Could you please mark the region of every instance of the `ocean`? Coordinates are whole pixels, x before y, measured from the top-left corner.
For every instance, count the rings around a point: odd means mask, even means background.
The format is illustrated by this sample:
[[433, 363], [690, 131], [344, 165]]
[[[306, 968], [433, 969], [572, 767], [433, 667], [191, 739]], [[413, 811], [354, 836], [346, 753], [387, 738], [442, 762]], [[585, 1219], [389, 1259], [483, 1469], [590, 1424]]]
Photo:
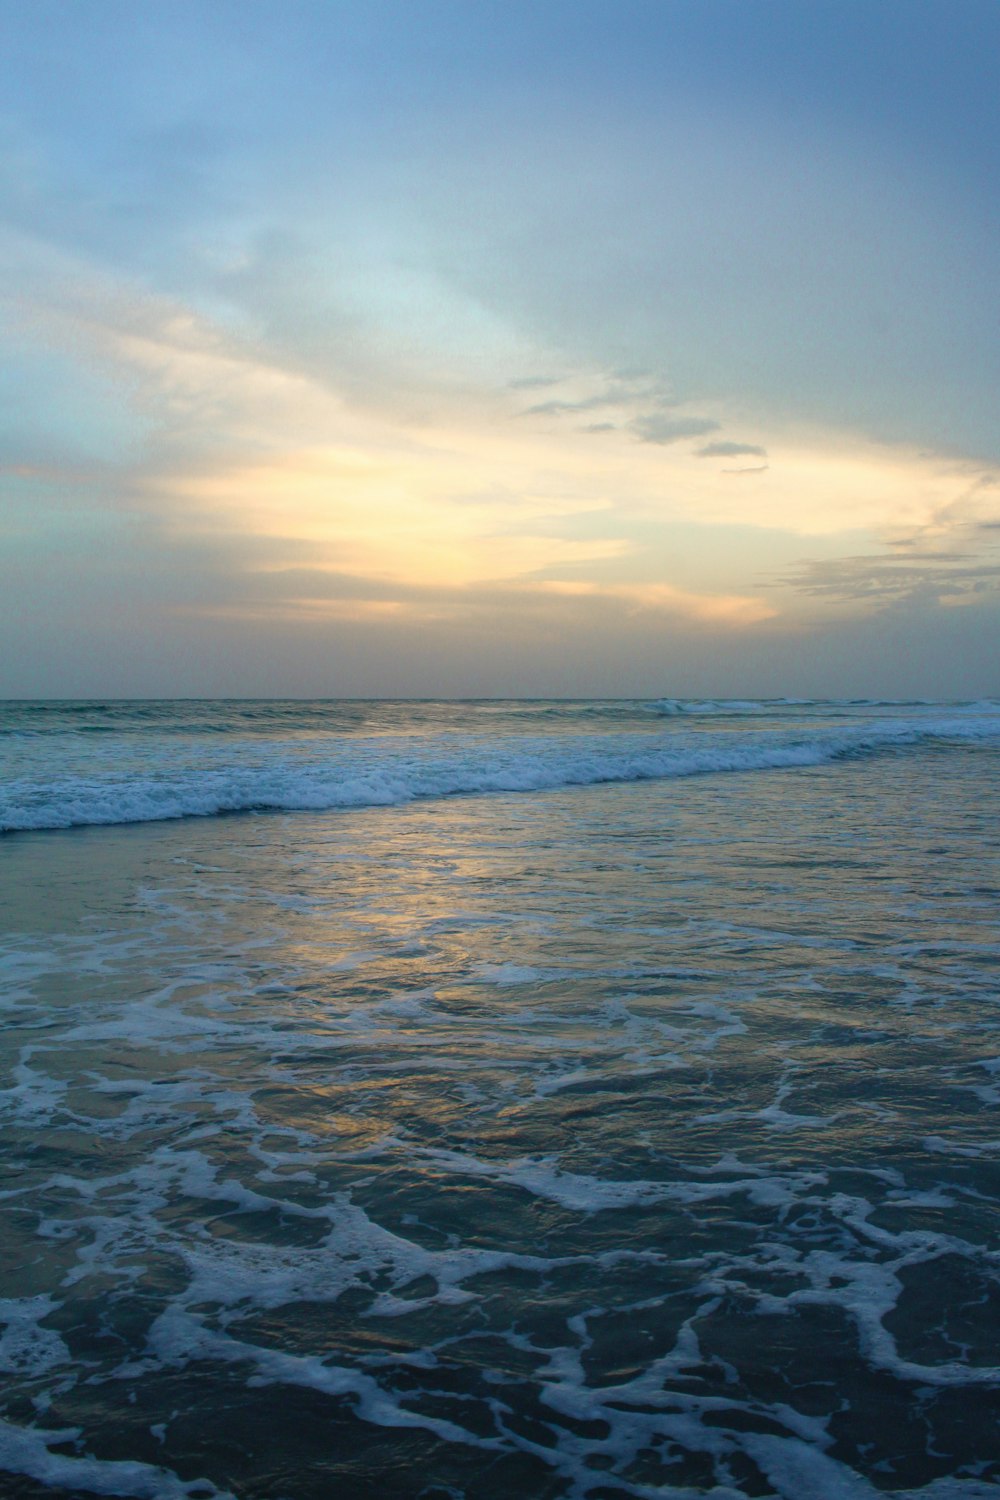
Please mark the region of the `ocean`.
[[661, 700], [590, 702], [116, 702], [0, 704], [1, 1089], [0, 1492], [6, 1500], [98, 1495], [201, 1500], [743, 1500], [995, 1500], [1000, 1490], [1000, 862], [1000, 703]]

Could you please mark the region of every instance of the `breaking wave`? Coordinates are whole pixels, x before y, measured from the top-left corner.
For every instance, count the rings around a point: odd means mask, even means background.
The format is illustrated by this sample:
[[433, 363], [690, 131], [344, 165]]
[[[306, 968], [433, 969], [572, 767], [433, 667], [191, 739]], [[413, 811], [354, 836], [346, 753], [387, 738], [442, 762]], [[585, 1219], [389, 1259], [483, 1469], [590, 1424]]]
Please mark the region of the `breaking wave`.
[[417, 800], [497, 793], [522, 793], [590, 785], [802, 768], [935, 743], [968, 744], [1000, 740], [1000, 717], [991, 716], [873, 723], [793, 733], [786, 730], [732, 733], [512, 736], [489, 740], [463, 735], [271, 742], [263, 748], [241, 744], [238, 753], [199, 745], [186, 765], [174, 747], [152, 745], [138, 760], [84, 757], [75, 770], [46, 774], [42, 765], [0, 787], [0, 832], [148, 822], [244, 812], [311, 811], [399, 805]]

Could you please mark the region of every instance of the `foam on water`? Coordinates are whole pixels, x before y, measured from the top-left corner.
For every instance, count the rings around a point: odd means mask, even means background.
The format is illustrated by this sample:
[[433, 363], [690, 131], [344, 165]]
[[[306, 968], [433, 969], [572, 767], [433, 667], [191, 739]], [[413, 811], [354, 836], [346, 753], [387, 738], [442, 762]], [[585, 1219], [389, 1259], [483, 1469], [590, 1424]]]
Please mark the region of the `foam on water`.
[[[534, 792], [573, 786], [801, 768], [943, 742], [971, 745], [1000, 741], [1000, 711], [979, 704], [959, 715], [851, 722], [816, 723], [790, 730], [773, 705], [768, 725], [714, 733], [705, 729], [638, 733], [625, 729], [589, 735], [572, 732], [497, 735], [386, 733], [373, 737], [339, 731], [290, 739], [271, 736], [262, 744], [246, 736], [220, 749], [197, 720], [184, 749], [155, 722], [145, 740], [137, 740], [133, 724], [127, 737], [68, 753], [62, 740], [49, 756], [7, 750], [6, 774], [0, 777], [0, 832], [97, 826], [256, 811], [312, 811], [401, 805], [411, 801], [503, 792]], [[692, 717], [759, 715], [759, 703], [681, 705], [668, 711]]]
[[[809, 742], [852, 744], [851, 752], [739, 784], [695, 776], [445, 801], [282, 819], [205, 821], [7, 841], [0, 877], [7, 935], [0, 947], [4, 1297], [0, 1304], [0, 1465], [11, 1481], [64, 1493], [255, 1500], [571, 1497], [575, 1500], [805, 1499], [987, 1500], [1000, 1480], [995, 1434], [1000, 1313], [995, 1110], [1000, 1037], [997, 855], [991, 813], [1000, 785], [997, 749], [978, 710], [954, 718], [918, 709], [927, 721], [867, 753], [871, 723], [835, 724]], [[429, 774], [459, 752], [424, 727], [381, 752]], [[801, 734], [784, 723], [729, 731], [733, 753], [760, 754], [763, 734]], [[670, 754], [723, 753], [729, 743], [712, 730]], [[588, 743], [587, 755], [628, 758], [636, 746]], [[544, 767], [572, 750], [559, 731]], [[654, 728], [642, 753], [666, 754]]]
[[218, 1489], [212, 1482], [197, 1479], [186, 1483], [164, 1468], [134, 1461], [104, 1461], [88, 1456], [71, 1456], [51, 1451], [54, 1447], [79, 1440], [79, 1429], [53, 1431], [37, 1428], [26, 1430], [0, 1419], [0, 1467], [10, 1472], [24, 1475], [45, 1485], [79, 1493], [123, 1497], [127, 1500], [235, 1500], [230, 1491]]

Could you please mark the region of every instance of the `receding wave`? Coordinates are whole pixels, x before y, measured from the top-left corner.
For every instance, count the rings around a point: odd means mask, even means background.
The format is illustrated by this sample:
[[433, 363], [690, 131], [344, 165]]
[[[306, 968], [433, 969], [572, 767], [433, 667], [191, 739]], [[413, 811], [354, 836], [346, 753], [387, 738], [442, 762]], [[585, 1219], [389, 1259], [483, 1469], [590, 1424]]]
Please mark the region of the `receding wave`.
[[400, 805], [417, 800], [495, 793], [524, 793], [575, 786], [801, 768], [939, 741], [965, 744], [1000, 740], [1000, 720], [993, 718], [890, 723], [802, 735], [763, 733], [703, 735], [682, 740], [666, 736], [568, 736], [483, 742], [460, 737], [425, 741], [418, 747], [386, 747], [385, 742], [346, 743], [308, 760], [290, 750], [255, 759], [214, 759], [178, 766], [166, 749], [133, 772], [118, 769], [13, 781], [0, 791], [0, 831], [7, 832], [146, 822], [256, 811], [314, 811]]

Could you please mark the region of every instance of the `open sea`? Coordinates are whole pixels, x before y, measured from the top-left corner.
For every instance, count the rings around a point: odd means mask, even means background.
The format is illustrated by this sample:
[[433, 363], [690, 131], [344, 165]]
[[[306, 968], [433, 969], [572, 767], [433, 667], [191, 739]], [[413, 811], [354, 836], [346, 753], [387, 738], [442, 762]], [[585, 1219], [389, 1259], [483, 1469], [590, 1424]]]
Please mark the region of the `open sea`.
[[105, 702], [0, 704], [0, 1260], [0, 1496], [7, 1500], [104, 1495], [160, 1500], [744, 1500], [997, 1500], [1000, 1495], [1000, 703], [694, 701], [593, 702]]

